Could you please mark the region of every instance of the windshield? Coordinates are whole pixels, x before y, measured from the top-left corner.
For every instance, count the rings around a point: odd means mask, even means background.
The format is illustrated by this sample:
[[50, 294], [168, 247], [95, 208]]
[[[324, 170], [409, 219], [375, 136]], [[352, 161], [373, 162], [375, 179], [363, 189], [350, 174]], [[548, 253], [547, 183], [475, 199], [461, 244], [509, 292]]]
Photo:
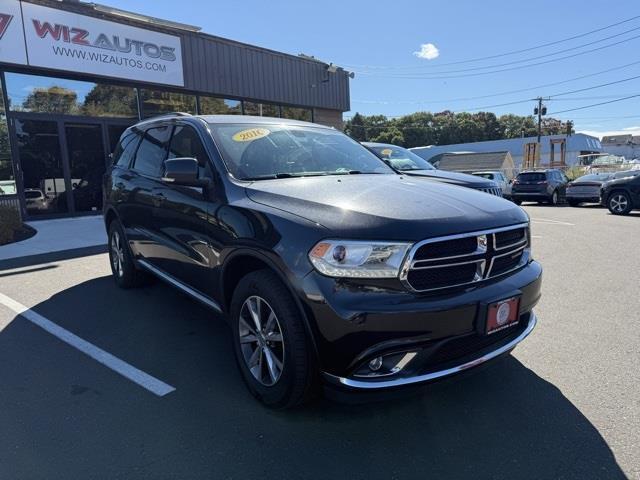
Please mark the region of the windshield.
[[403, 171], [418, 170], [435, 170], [435, 168], [427, 161], [410, 151], [401, 147], [390, 145], [385, 145], [383, 146], [368, 146], [369, 149], [374, 152], [377, 156], [390, 164], [394, 169]]
[[271, 124], [232, 124], [220, 125], [212, 124], [213, 135], [221, 151], [223, 159], [229, 171], [235, 178], [243, 180], [256, 180], [302, 176], [359, 174], [393, 174], [394, 172], [364, 147], [344, 134], [332, 129]]
[[581, 182], [588, 182], [590, 181], [603, 182], [610, 178], [611, 178], [612, 174], [608, 173], [603, 173], [599, 174], [593, 174], [585, 175], [576, 179], [575, 181], [576, 183]]
[[631, 171], [626, 171], [618, 172], [613, 175], [613, 178], [617, 179], [622, 178], [635, 176], [640, 175], [640, 170], [635, 170]]
[[491, 173], [473, 173], [472, 175], [480, 177], [491, 180], [493, 180], [494, 175]]

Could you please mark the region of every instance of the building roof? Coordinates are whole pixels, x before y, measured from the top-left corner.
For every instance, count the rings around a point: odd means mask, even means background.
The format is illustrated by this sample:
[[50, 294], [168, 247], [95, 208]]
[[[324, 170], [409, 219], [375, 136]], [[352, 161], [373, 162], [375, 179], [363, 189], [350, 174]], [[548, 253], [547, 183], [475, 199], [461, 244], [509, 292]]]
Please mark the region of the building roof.
[[458, 154], [450, 153], [443, 154], [438, 163], [437, 167], [444, 170], [455, 171], [503, 170], [504, 169], [514, 169], [514, 163], [511, 155], [509, 151], [501, 151], [499, 152], [465, 153]]
[[[525, 137], [521, 138], [507, 139], [447, 145], [416, 147], [410, 149], [426, 160], [438, 154], [459, 151], [487, 152], [504, 151], [509, 150], [513, 155], [522, 156], [525, 143], [532, 143], [537, 141], [537, 137]], [[566, 138], [566, 147], [568, 152], [576, 152], [588, 151], [599, 152], [603, 149], [598, 138], [588, 135], [579, 133], [568, 136], [562, 135], [541, 136], [541, 154], [548, 154], [550, 151], [550, 140], [553, 140]]]
[[616, 135], [604, 136], [601, 141], [602, 144], [612, 144], [617, 145], [630, 143], [633, 139], [633, 136], [630, 134], [625, 134], [623, 135]]

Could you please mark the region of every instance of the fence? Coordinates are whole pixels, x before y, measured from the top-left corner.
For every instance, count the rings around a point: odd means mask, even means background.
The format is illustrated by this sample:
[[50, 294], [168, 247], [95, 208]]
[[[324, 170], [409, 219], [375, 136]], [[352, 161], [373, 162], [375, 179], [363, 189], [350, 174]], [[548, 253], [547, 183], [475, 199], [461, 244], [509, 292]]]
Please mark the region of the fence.
[[21, 217], [21, 211], [20, 206], [19, 199], [17, 195], [0, 195], [0, 207], [14, 208], [19, 214]]

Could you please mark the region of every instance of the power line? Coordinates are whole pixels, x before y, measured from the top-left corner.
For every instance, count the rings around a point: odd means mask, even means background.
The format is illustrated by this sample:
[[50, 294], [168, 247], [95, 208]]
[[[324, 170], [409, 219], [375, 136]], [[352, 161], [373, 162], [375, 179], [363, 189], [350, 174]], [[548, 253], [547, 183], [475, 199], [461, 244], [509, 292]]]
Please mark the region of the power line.
[[622, 36], [635, 31], [640, 30], [640, 26], [600, 39], [580, 45], [550, 53], [545, 54], [525, 59], [516, 60], [504, 63], [454, 70], [432, 72], [438, 74], [461, 73], [489, 69], [518, 64], [532, 61], [576, 50], [585, 47], [600, 43], [608, 40]]
[[392, 78], [403, 79], [426, 80], [434, 80], [473, 77], [517, 70], [555, 62], [576, 57], [615, 46], [635, 39], [640, 38], [640, 34], [632, 37], [609, 44], [592, 49], [565, 56], [534, 63], [484, 72], [480, 72], [457, 75], [439, 76], [419, 76], [397, 75], [379, 75], [378, 78]]
[[614, 103], [626, 100], [633, 98], [640, 97], [640, 94], [636, 94], [634, 95], [628, 96], [605, 102], [597, 103], [569, 109], [553, 112], [547, 115], [555, 115], [568, 112], [580, 110], [608, 104]]
[[[518, 54], [562, 43], [584, 37], [634, 20], [640, 18], [640, 15], [638, 15], [600, 28], [566, 38], [526, 48], [483, 57], [439, 64], [438, 66], [445, 66], [469, 63], [473, 63], [478, 61], [491, 59]], [[377, 66], [353, 65], [345, 64], [345, 66], [360, 68], [393, 69], [399, 67], [389, 66]], [[400, 68], [423, 68], [424, 65], [408, 65]]]
[[388, 101], [366, 100], [352, 100], [352, 102], [359, 103], [382, 104], [407, 104], [418, 105], [438, 103], [448, 103], [462, 101], [476, 100], [502, 96], [536, 90], [543, 88], [565, 84], [618, 70], [640, 64], [640, 60], [634, 62], [588, 74], [560, 81], [519, 89], [485, 95], [470, 97], [463, 97], [450, 99], [429, 101]]

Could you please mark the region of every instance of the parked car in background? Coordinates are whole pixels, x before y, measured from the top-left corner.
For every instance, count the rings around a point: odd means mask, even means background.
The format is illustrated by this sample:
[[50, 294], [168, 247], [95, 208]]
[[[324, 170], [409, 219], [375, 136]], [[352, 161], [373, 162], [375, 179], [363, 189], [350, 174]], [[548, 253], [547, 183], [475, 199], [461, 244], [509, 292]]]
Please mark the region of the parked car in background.
[[600, 191], [602, 184], [613, 177], [613, 173], [597, 173], [593, 174], [588, 174], [578, 178], [567, 185], [566, 192], [566, 199], [570, 206], [578, 206], [582, 203], [600, 203]]
[[397, 173], [360, 144], [333, 128], [281, 118], [224, 115], [198, 116], [172, 114], [143, 121], [124, 131], [104, 180], [105, 204], [104, 215], [112, 274], [118, 287], [128, 288], [140, 285], [147, 271], [212, 309], [230, 323], [237, 366], [252, 395], [273, 408], [293, 407], [321, 391], [322, 386], [343, 392], [381, 392], [442, 379], [507, 354], [533, 330], [537, 321], [533, 310], [541, 295], [541, 267], [532, 257], [528, 215], [520, 208], [495, 196], [434, 181], [425, 189], [425, 182]]
[[532, 201], [540, 203], [548, 203], [552, 205], [557, 205], [562, 197], [564, 198], [569, 180], [563, 172], [557, 169], [538, 170], [521, 172], [512, 183], [511, 196], [512, 200], [518, 205], [524, 201]]
[[503, 172], [499, 171], [479, 171], [477, 172], [471, 172], [472, 175], [484, 178], [493, 181], [498, 184], [502, 190], [504, 198], [510, 198], [511, 194], [511, 181], [505, 176]]
[[600, 194], [602, 204], [607, 207], [612, 214], [619, 215], [625, 215], [636, 209], [640, 209], [640, 170], [631, 170], [633, 171], [617, 172], [614, 176], [614, 178], [604, 183], [602, 186]]
[[26, 207], [28, 211], [38, 210], [42, 210], [47, 209], [48, 204], [48, 200], [40, 189], [32, 189], [26, 188], [24, 191]]
[[491, 180], [483, 179], [466, 174], [436, 169], [433, 165], [409, 150], [392, 144], [369, 142], [362, 142], [363, 145], [395, 170], [400, 173], [413, 176], [419, 176], [446, 183], [478, 190], [501, 197], [503, 196], [502, 188], [495, 182]]

